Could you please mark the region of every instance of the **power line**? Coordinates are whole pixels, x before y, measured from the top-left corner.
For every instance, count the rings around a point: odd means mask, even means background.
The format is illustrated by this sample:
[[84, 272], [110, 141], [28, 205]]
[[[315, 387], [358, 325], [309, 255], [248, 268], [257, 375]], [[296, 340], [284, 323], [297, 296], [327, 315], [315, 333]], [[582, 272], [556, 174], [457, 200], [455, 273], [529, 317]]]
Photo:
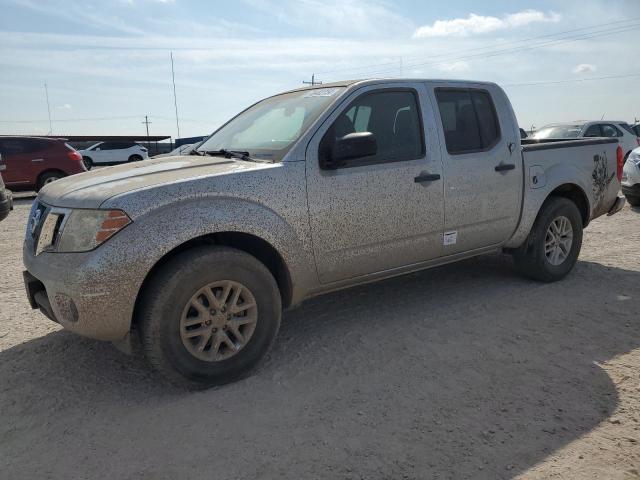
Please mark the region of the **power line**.
[[521, 83], [503, 84], [502, 87], [513, 87], [528, 86], [547, 85], [556, 84], [571, 83], [575, 83], [587, 81], [591, 81], [611, 79], [615, 79], [636, 77], [640, 77], [640, 73], [634, 73], [630, 74], [612, 75], [607, 76], [593, 77], [589, 77], [577, 79], [554, 80], [546, 81], [539, 81], [535, 82]]
[[[473, 48], [464, 50], [464, 53], [489, 49], [522, 43], [540, 39], [554, 37], [585, 30], [597, 29], [602, 27], [627, 23], [631, 23], [640, 20], [640, 17], [633, 17], [633, 18], [593, 25], [554, 33], [535, 36], [522, 39], [499, 43], [486, 46]], [[351, 72], [353, 71], [387, 66], [396, 65], [395, 61], [375, 64], [363, 65], [355, 67], [322, 71], [320, 74], [325, 75], [330, 73], [343, 72]], [[451, 51], [440, 54], [430, 55], [429, 59], [446, 57], [460, 53], [462, 50]], [[420, 56], [408, 57], [416, 59], [428, 58], [424, 56]], [[622, 28], [626, 27], [628, 25], [623, 25]], [[404, 56], [404, 61], [408, 58]]]
[[[89, 121], [106, 121], [128, 119], [136, 118], [140, 118], [140, 115], [136, 115], [134, 116], [129, 116], [107, 117], [81, 118], [76, 118], [58, 119], [54, 120], [55, 123], [66, 122]], [[38, 120], [0, 120], [0, 123], [44, 123], [48, 121], [45, 119]]]
[[[640, 23], [632, 26], [626, 26], [622, 29], [613, 29], [597, 32], [593, 32], [572, 37], [568, 37], [540, 43], [529, 46], [525, 46], [500, 50], [485, 52], [478, 54], [461, 56], [447, 59], [446, 61], [432, 62], [425, 62], [409, 64], [403, 66], [413, 68], [431, 66], [446, 65], [456, 61], [469, 60], [482, 58], [484, 59], [507, 54], [533, 50], [545, 46], [567, 43], [610, 35], [628, 32], [640, 28]], [[396, 70], [387, 68], [388, 69], [381, 69], [368, 72], [368, 75], [374, 76]]]

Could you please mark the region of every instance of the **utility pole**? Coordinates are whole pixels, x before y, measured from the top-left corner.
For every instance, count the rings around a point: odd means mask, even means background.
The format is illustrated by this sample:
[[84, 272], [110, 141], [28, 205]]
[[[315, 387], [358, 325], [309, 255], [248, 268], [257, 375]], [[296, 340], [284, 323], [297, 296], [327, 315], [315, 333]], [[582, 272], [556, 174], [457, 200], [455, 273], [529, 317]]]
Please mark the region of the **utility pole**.
[[52, 134], [52, 124], [50, 106], [48, 92], [47, 84], [45, 83], [44, 85], [46, 98], [48, 114], [49, 128], [48, 136]]
[[312, 74], [311, 81], [304, 81], [301, 83], [313, 86], [322, 84], [322, 81], [315, 81], [315, 74]]
[[145, 116], [145, 121], [141, 122], [141, 123], [146, 125], [147, 146], [148, 149], [150, 144], [149, 135], [149, 124], [153, 123], [152, 122], [148, 120], [148, 116], [146, 114]]
[[175, 79], [174, 64], [172, 52], [170, 54], [171, 62], [172, 76], [173, 84], [174, 102], [176, 118], [177, 134], [177, 138], [180, 138], [179, 122], [178, 111], [177, 100], [175, 83]]

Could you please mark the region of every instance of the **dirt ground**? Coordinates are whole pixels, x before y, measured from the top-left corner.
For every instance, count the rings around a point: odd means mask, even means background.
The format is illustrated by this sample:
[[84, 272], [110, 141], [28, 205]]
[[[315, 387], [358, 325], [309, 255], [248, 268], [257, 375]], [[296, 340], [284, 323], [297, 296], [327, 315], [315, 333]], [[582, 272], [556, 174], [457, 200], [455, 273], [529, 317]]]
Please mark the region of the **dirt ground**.
[[164, 384], [140, 359], [125, 356], [110, 345], [69, 334], [28, 306], [22, 286], [21, 244], [31, 200], [23, 199], [0, 227], [0, 478], [113, 479], [515, 479], [640, 479], [640, 210], [625, 209], [618, 216], [596, 220], [586, 231], [584, 248], [573, 274], [558, 284], [540, 284], [519, 277], [506, 256], [487, 256], [315, 299], [286, 314], [278, 341], [264, 366], [249, 379], [217, 389], [192, 394]]

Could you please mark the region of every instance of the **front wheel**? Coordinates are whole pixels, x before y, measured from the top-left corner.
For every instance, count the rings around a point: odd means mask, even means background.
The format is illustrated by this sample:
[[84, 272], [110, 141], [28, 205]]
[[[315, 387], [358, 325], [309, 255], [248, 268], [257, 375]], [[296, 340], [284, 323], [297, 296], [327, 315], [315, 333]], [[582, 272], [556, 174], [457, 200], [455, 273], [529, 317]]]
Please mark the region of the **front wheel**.
[[37, 181], [36, 188], [36, 192], [40, 191], [44, 186], [57, 180], [64, 177], [63, 173], [55, 172], [46, 172], [41, 174]]
[[583, 233], [583, 226], [580, 212], [574, 202], [562, 197], [550, 197], [543, 205], [525, 243], [514, 256], [516, 267], [525, 275], [538, 281], [551, 282], [559, 280], [566, 276], [573, 268], [580, 253]]
[[139, 155], [135, 154], [133, 155], [132, 155], [128, 158], [128, 162], [135, 162], [143, 160], [141, 159], [143, 158]]
[[84, 156], [82, 160], [87, 170], [91, 170], [93, 163], [92, 159], [89, 157]]
[[275, 279], [263, 264], [247, 253], [227, 247], [199, 247], [180, 254], [166, 263], [154, 277], [143, 294], [139, 315], [142, 343], [146, 358], [159, 371], [174, 383], [193, 388], [203, 388], [230, 382], [248, 374], [267, 353], [278, 331], [281, 317], [281, 299]]

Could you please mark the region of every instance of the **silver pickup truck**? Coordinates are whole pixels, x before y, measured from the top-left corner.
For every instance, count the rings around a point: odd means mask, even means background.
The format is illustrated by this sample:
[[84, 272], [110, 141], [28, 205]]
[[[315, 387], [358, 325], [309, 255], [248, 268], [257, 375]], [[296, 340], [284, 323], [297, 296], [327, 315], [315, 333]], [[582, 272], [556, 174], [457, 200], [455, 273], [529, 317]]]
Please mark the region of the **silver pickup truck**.
[[33, 205], [24, 243], [25, 282], [30, 304], [70, 331], [126, 347], [137, 337], [150, 364], [174, 381], [194, 387], [225, 383], [248, 373], [266, 353], [277, 334], [282, 310], [323, 293], [500, 250], [513, 255], [517, 269], [535, 280], [547, 282], [561, 279], [573, 268], [581, 248], [583, 228], [600, 215], [620, 211], [625, 200], [618, 197], [624, 157], [614, 138], [551, 142], [521, 141], [517, 120], [505, 92], [493, 83], [431, 80], [369, 80], [310, 87], [279, 94], [252, 105], [220, 128], [191, 154], [107, 168], [62, 179], [43, 188]]

